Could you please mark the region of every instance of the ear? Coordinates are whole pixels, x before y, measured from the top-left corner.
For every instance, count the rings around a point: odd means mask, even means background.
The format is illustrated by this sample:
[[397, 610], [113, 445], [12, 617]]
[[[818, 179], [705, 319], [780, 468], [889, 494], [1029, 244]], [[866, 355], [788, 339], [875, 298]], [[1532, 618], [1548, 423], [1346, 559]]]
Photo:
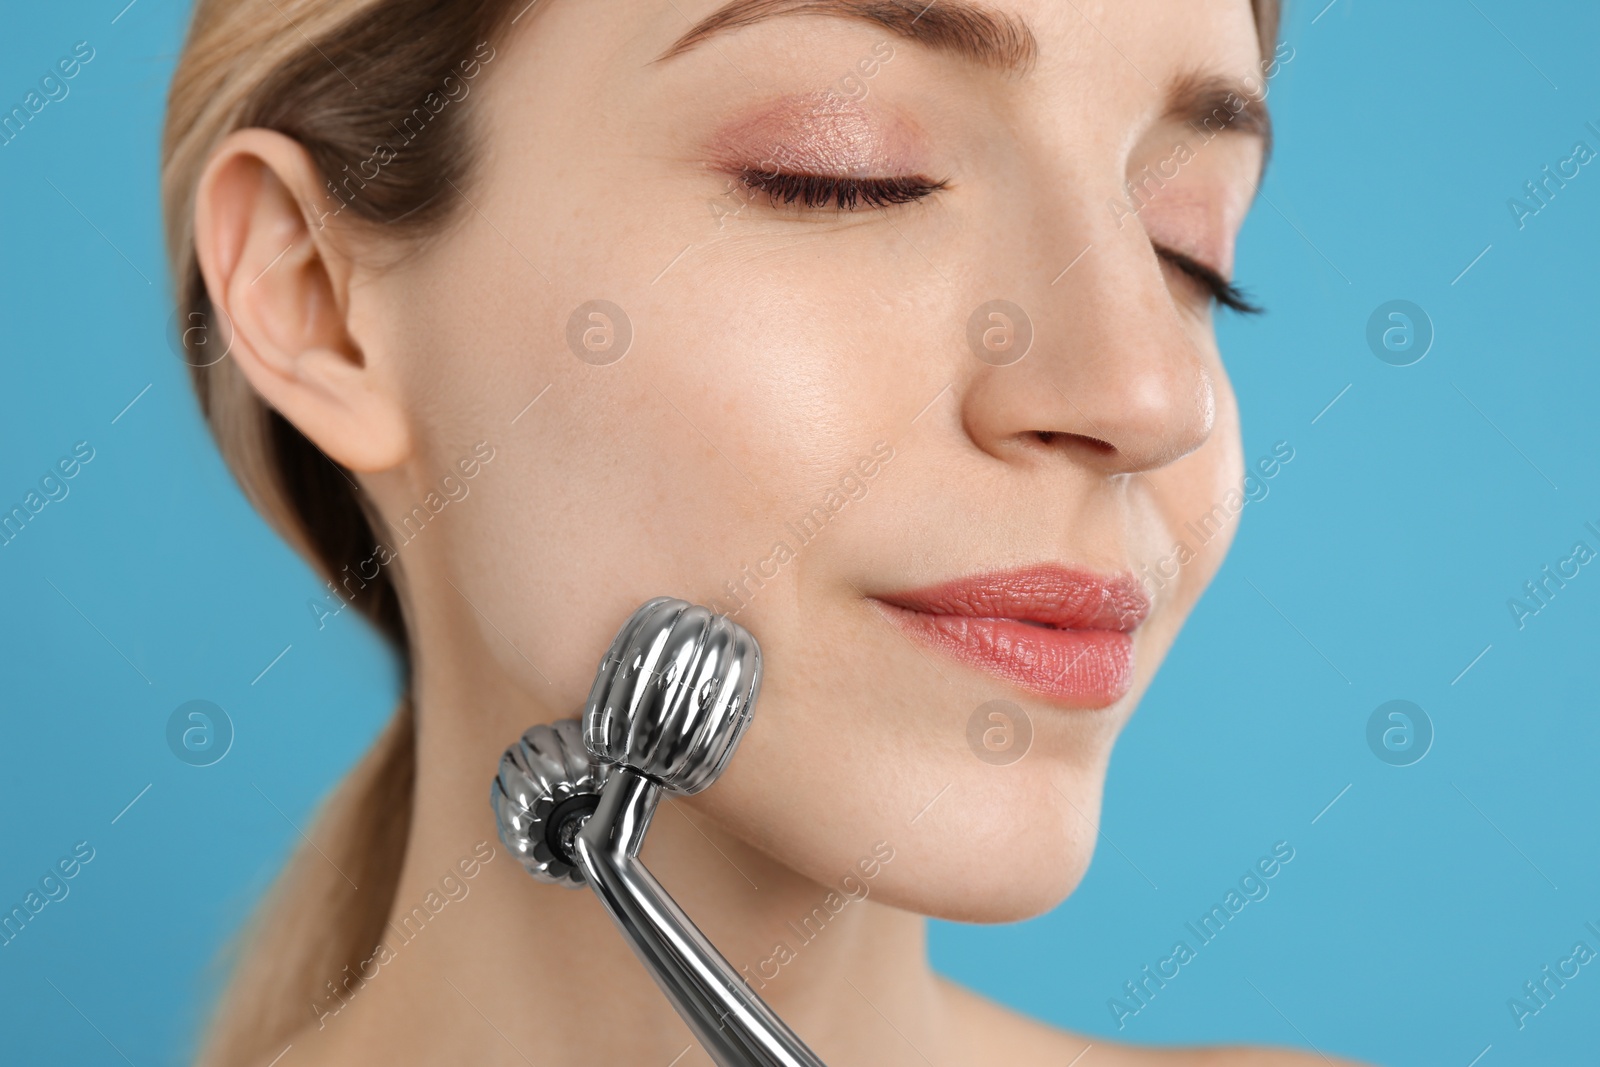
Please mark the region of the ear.
[[349, 296], [353, 264], [334, 239], [322, 176], [304, 148], [291, 138], [265, 129], [245, 129], [227, 136], [210, 158], [198, 185], [195, 224], [196, 254], [211, 301], [232, 328], [231, 354], [254, 389], [330, 458], [353, 471], [374, 472], [392, 468], [408, 458], [412, 444], [398, 374], [382, 352], [365, 351], [350, 331]]

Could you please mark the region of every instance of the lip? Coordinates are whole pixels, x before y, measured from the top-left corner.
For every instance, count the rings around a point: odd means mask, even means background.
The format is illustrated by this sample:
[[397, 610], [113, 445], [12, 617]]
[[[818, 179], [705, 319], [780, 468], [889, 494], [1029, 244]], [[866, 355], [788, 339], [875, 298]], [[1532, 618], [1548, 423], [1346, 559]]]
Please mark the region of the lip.
[[1107, 578], [1081, 569], [1047, 563], [961, 578], [920, 589], [873, 595], [885, 614], [909, 635], [963, 663], [1069, 708], [1102, 709], [1119, 701], [1131, 688], [1134, 669], [1133, 633], [1150, 611], [1150, 601], [1131, 574]]

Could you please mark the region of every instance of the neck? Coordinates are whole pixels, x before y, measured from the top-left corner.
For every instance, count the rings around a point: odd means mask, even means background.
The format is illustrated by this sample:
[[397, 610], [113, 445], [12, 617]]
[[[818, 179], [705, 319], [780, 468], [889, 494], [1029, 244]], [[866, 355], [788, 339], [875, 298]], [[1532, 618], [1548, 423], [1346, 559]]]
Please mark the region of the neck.
[[[499, 842], [488, 800], [489, 784], [501, 751], [527, 725], [562, 717], [521, 691], [485, 655], [458, 648], [449, 658], [417, 662], [414, 696], [418, 725], [415, 806], [403, 866], [384, 941], [369, 963], [336, 977], [310, 1012], [297, 1054], [317, 1062], [648, 1063], [683, 1067], [706, 1062], [680, 1020], [592, 893], [536, 882]], [[813, 880], [724, 831], [689, 799], [663, 800], [640, 858], [748, 983], [820, 1056], [889, 1065], [925, 1063], [924, 1053], [940, 1048], [946, 1019], [941, 983], [926, 964], [924, 918], [877, 903], [861, 870], [841, 871], [833, 885]]]

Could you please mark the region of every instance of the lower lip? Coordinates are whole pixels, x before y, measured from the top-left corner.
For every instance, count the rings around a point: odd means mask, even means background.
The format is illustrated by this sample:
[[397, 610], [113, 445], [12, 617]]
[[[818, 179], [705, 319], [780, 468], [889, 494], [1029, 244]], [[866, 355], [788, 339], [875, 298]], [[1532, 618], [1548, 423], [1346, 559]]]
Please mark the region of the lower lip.
[[1134, 653], [1131, 635], [1120, 631], [1096, 629], [1073, 630], [1046, 628], [1011, 620], [925, 613], [878, 601], [879, 606], [902, 628], [929, 645], [974, 668], [986, 671], [1009, 683], [1071, 708], [1094, 709], [1109, 707], [1127, 694], [1133, 679]]

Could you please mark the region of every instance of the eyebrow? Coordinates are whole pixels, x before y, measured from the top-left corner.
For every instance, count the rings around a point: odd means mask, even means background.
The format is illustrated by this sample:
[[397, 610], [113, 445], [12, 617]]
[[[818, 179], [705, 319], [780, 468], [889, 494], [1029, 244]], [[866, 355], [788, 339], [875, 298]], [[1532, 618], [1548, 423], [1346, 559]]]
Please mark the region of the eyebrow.
[[[1022, 73], [1038, 59], [1039, 43], [1026, 22], [1019, 17], [987, 9], [965, 0], [733, 0], [698, 22], [657, 57], [657, 63], [682, 54], [715, 35], [779, 16], [820, 15], [846, 18], [872, 23], [933, 50], [1002, 72]], [[1260, 138], [1263, 148], [1263, 171], [1272, 146], [1272, 122], [1263, 98], [1230, 77], [1196, 72], [1177, 77], [1168, 91], [1164, 112], [1167, 119], [1186, 123], [1200, 132], [1244, 134]]]
[[872, 23], [925, 46], [989, 68], [1018, 73], [1030, 67], [1038, 55], [1038, 41], [1022, 19], [983, 8], [963, 0], [757, 0], [734, 0], [700, 21], [656, 58], [657, 63], [680, 54], [714, 35], [775, 17], [789, 15], [821, 15], [855, 19]]
[[1259, 96], [1234, 79], [1219, 75], [1194, 72], [1176, 78], [1169, 91], [1165, 111], [1166, 119], [1184, 123], [1201, 133], [1237, 133], [1257, 137], [1262, 143], [1262, 171], [1270, 157], [1273, 141], [1272, 119], [1263, 95]]

